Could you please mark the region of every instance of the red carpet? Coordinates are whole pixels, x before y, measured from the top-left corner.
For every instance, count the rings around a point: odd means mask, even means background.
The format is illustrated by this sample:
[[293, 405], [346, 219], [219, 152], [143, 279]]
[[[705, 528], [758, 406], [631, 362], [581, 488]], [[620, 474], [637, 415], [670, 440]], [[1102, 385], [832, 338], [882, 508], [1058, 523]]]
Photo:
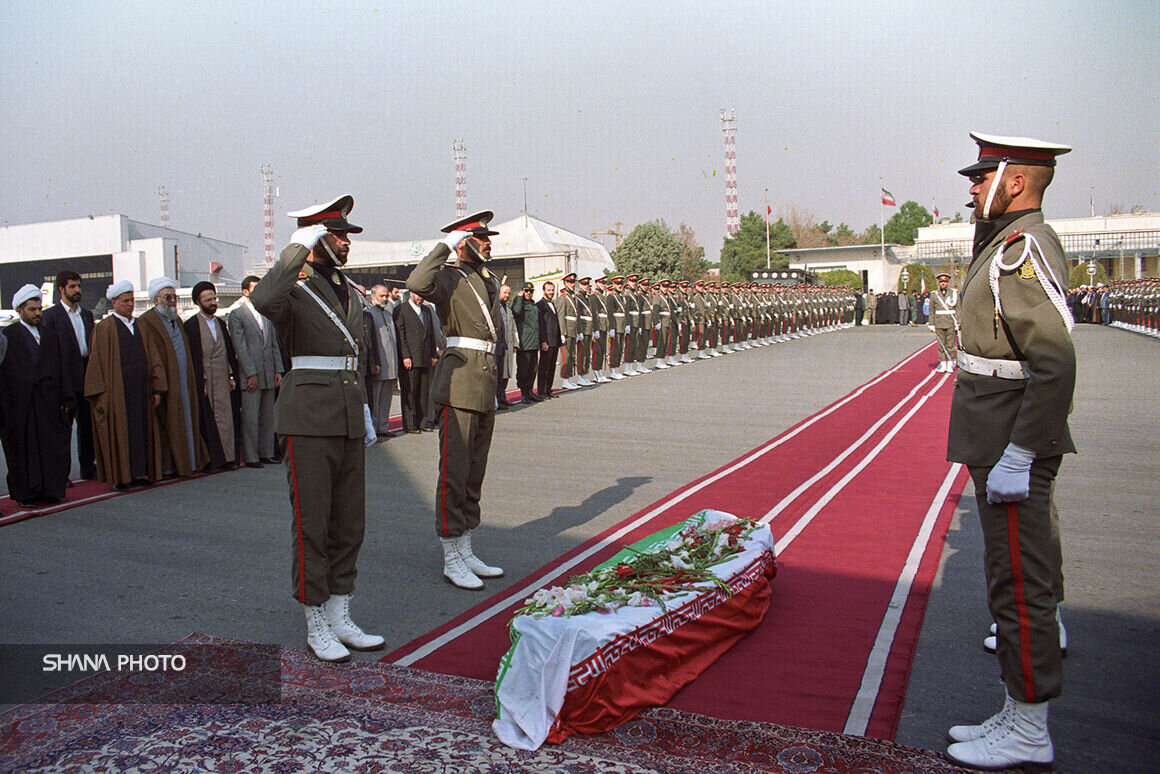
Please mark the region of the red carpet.
[[670, 707], [731, 719], [764, 721], [887, 738], [894, 736], [925, 605], [949, 521], [966, 477], [965, 470], [945, 462], [945, 433], [953, 377], [934, 373], [933, 343], [750, 454], [679, 490], [566, 555], [518, 585], [386, 657], [386, 661], [479, 679], [493, 680], [500, 657], [509, 645], [506, 627], [511, 611], [536, 589], [590, 569], [624, 545], [709, 507], [769, 522], [778, 545], [779, 574], [773, 584], [772, 605], [762, 625], [668, 703]]

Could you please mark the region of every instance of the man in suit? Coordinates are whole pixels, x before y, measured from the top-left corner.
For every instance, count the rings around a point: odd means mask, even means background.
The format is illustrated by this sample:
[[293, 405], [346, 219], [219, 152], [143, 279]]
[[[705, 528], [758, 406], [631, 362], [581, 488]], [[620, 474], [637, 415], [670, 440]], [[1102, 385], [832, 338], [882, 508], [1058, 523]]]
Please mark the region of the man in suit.
[[[432, 395], [440, 421], [440, 460], [435, 502], [435, 524], [444, 557], [443, 575], [453, 585], [467, 589], [483, 589], [482, 578], [502, 577], [503, 569], [487, 565], [472, 553], [471, 533], [481, 522], [480, 500], [495, 419], [496, 362], [495, 351], [500, 315], [499, 282], [485, 266], [491, 255], [490, 236], [498, 234], [488, 227], [494, 213], [483, 211], [452, 222], [441, 229], [448, 236], [433, 249], [408, 276], [407, 289], [434, 302], [446, 336], [446, 347], [432, 375]], [[453, 251], [459, 260], [454, 265], [444, 265]]]
[[371, 376], [370, 383], [372, 417], [378, 441], [382, 442], [395, 435], [388, 427], [393, 393], [398, 380], [399, 373], [397, 333], [390, 303], [390, 292], [385, 285], [379, 284], [372, 287], [370, 295], [371, 303], [366, 313], [377, 332], [379, 370]]
[[275, 462], [275, 396], [284, 372], [282, 354], [275, 326], [255, 308], [251, 295], [260, 278], [250, 275], [242, 280], [242, 302], [231, 310], [227, 318], [227, 326], [238, 361], [241, 378], [241, 415], [242, 461], [247, 467], [260, 468], [266, 463]]
[[68, 381], [75, 390], [75, 407], [69, 419], [71, 425], [75, 420], [77, 437], [77, 455], [81, 478], [91, 480], [97, 478], [91, 412], [88, 402], [83, 396], [85, 371], [87, 367], [94, 323], [93, 312], [81, 307], [82, 292], [80, 275], [76, 271], [64, 270], [57, 274], [54, 285], [60, 295], [61, 303], [45, 309], [42, 316], [42, 329], [57, 337], [59, 349]]
[[542, 298], [536, 302], [540, 332], [541, 347], [537, 368], [536, 393], [540, 398], [549, 399], [556, 397], [552, 390], [557, 359], [561, 344], [561, 337], [559, 321], [553, 301], [555, 296], [555, 284], [549, 281], [542, 284]]
[[404, 431], [410, 433], [419, 433], [426, 428], [425, 419], [430, 383], [431, 370], [437, 362], [435, 332], [431, 311], [420, 294], [411, 291], [406, 300], [394, 310], [394, 323], [397, 334], [397, 345], [401, 366], [400, 377], [403, 425]]
[[503, 282], [500, 287], [500, 325], [497, 329], [498, 338], [496, 349], [497, 371], [496, 401], [498, 410], [505, 410], [513, 405], [506, 398], [507, 386], [516, 364], [515, 352], [518, 341], [518, 336], [515, 322], [509, 302], [511, 295], [511, 287]]
[[190, 342], [190, 351], [199, 401], [200, 432], [208, 450], [210, 469], [234, 467], [238, 449], [237, 430], [240, 418], [239, 411], [240, 407], [238, 361], [225, 323], [217, 318], [218, 303], [215, 285], [205, 280], [194, 284], [191, 294], [199, 312], [182, 323]]
[[66, 419], [72, 414], [77, 392], [63, 369], [58, 337], [42, 328], [42, 292], [35, 286], [27, 283], [14, 294], [12, 305], [20, 318], [0, 332], [7, 340], [7, 351], [0, 366], [0, 394], [3, 400], [0, 434], [7, 465], [7, 482], [10, 496], [25, 508], [34, 508], [42, 502], [55, 502], [63, 498], [68, 481], [71, 428]]
[[1005, 137], [971, 133], [979, 148], [979, 160], [959, 172], [969, 178], [976, 220], [973, 255], [960, 296], [961, 348], [948, 432], [948, 459], [967, 465], [973, 480], [985, 547], [984, 560], [989, 609], [997, 626], [997, 654], [1007, 698], [1000, 712], [982, 724], [951, 727], [948, 756], [958, 763], [989, 770], [1052, 763], [1053, 747], [1047, 726], [1049, 701], [1062, 693], [1061, 650], [1057, 606], [1063, 595], [1058, 519], [1052, 503], [1053, 486], [1064, 454], [1075, 452], [1067, 423], [1076, 377], [1076, 360], [1070, 334], [1074, 324], [1065, 299], [1068, 266], [1058, 235], [1043, 221], [1042, 198], [1054, 175], [1055, 158], [1071, 148], [1024, 137]]
[[281, 436], [293, 516], [292, 594], [305, 610], [308, 648], [322, 661], [349, 661], [349, 649], [372, 650], [383, 648], [384, 638], [364, 632], [351, 618], [350, 609], [357, 573], [357, 561], [365, 533], [365, 438], [373, 433], [357, 362], [364, 314], [357, 293], [341, 270], [351, 249], [349, 234], [363, 231], [346, 220], [354, 200], [349, 195], [293, 212], [298, 227], [279, 259], [248, 296], [255, 310], [273, 323], [293, 365], [280, 387], [274, 430]]

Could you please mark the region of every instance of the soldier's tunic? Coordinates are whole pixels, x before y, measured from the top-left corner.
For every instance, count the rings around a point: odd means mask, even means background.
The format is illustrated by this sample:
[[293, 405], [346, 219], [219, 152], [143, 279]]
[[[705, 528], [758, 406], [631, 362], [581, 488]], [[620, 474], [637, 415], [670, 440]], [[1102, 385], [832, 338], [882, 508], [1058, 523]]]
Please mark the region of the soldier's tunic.
[[610, 292], [605, 298], [608, 313], [610, 321], [609, 342], [609, 367], [615, 370], [621, 365], [624, 358], [626, 331], [628, 315], [624, 302], [624, 298], [617, 292]]
[[640, 324], [636, 330], [636, 355], [635, 360], [643, 365], [648, 358], [648, 347], [653, 328], [653, 308], [650, 298], [643, 291], [639, 291], [636, 296], [638, 308], [640, 312]]
[[[1042, 702], [1059, 695], [1062, 688], [1061, 652], [1055, 615], [1061, 576], [1058, 530], [1053, 523], [1052, 486], [1063, 454], [1075, 452], [1067, 422], [1075, 381], [1075, 355], [1067, 325], [1039, 281], [1049, 267], [1059, 281], [1066, 282], [1067, 264], [1057, 236], [1044, 222], [1041, 210], [1029, 210], [1001, 219], [992, 236], [978, 247], [965, 279], [960, 302], [961, 346], [948, 435], [948, 460], [967, 464], [973, 479], [985, 544], [985, 566], [990, 610], [998, 627], [998, 655], [1003, 679], [1012, 698], [1027, 702]], [[1021, 502], [993, 505], [987, 502], [986, 478], [1009, 442], [1037, 453], [1030, 470], [1030, 498]], [[971, 372], [968, 356], [1024, 363], [1024, 378], [1008, 378]], [[999, 251], [1006, 243], [1004, 262], [1015, 262], [1029, 243], [1037, 258], [1038, 266], [1029, 258], [1012, 269], [999, 271], [997, 282], [1002, 314], [997, 313], [988, 275]]]
[[591, 303], [591, 296], [582, 292], [578, 292], [574, 299], [579, 320], [579, 351], [578, 374], [582, 376], [588, 372], [592, 367], [594, 319]]
[[636, 297], [634, 289], [626, 287], [620, 297], [624, 310], [625, 315], [623, 345], [623, 364], [628, 365], [636, 363], [636, 337], [641, 324], [637, 295]]
[[598, 290], [588, 297], [589, 306], [593, 317], [592, 362], [592, 369], [599, 373], [608, 364], [608, 336], [610, 328], [610, 321], [607, 306], [607, 296], [602, 292]]
[[562, 361], [561, 366], [561, 378], [568, 381], [577, 374], [577, 368], [579, 361], [578, 336], [580, 331], [579, 324], [579, 313], [575, 298], [565, 290], [561, 290], [554, 300], [561, 336], [565, 339], [561, 352]]
[[497, 374], [494, 353], [497, 329], [502, 323], [499, 296], [499, 282], [483, 265], [459, 263], [443, 266], [451, 250], [440, 241], [408, 276], [407, 288], [435, 304], [447, 345], [432, 372], [431, 392], [440, 426], [440, 456], [438, 480], [435, 496], [435, 523], [437, 535], [443, 538], [458, 537], [477, 527], [481, 521], [480, 500], [495, 419]]
[[256, 309], [273, 323], [293, 365], [282, 381], [275, 409], [274, 428], [281, 440], [293, 517], [292, 594], [302, 605], [320, 606], [332, 595], [352, 594], [355, 585], [357, 561], [365, 530], [364, 386], [358, 371], [358, 341], [362, 339], [363, 311], [355, 293], [332, 280], [347, 281], [337, 268], [319, 269], [307, 262], [310, 251], [300, 244], [289, 244], [260, 283], [254, 284], [250, 299]]
[[956, 327], [958, 300], [958, 291], [949, 287], [945, 291], [937, 288], [930, 294], [932, 321], [938, 346], [940, 363], [945, 362], [954, 362], [957, 354], [956, 333]]

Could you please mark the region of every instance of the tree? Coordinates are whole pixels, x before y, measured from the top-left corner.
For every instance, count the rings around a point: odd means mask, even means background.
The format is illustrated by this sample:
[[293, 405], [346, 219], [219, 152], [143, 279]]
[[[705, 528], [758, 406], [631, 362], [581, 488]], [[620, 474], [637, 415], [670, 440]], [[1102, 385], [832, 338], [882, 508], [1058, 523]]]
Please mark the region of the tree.
[[933, 221], [931, 214], [915, 201], [911, 200], [904, 203], [899, 209], [885, 224], [885, 239], [888, 242], [897, 244], [914, 245], [916, 232], [919, 227], [931, 225]]
[[859, 235], [855, 234], [849, 225], [843, 222], [838, 225], [832, 234], [830, 234], [832, 244], [836, 246], [846, 246], [858, 244], [860, 243]]
[[881, 231], [878, 224], [873, 224], [868, 226], [861, 236], [861, 244], [881, 244]]
[[691, 282], [704, 278], [708, 273], [711, 264], [705, 259], [705, 248], [699, 245], [696, 239], [694, 230], [683, 222], [676, 231], [676, 237], [681, 243], [681, 254], [679, 260], [679, 266], [682, 279]]
[[663, 222], [654, 221], [638, 225], [611, 254], [618, 274], [635, 273], [655, 279], [679, 279], [681, 275], [680, 259], [685, 245]]
[[[741, 217], [740, 230], [736, 233], [726, 237], [721, 251], [720, 268], [722, 281], [731, 282], [747, 281], [749, 270], [766, 266], [766, 228], [764, 219], [757, 213], [752, 211]], [[776, 223], [771, 223], [769, 228], [770, 252], [797, 247], [797, 243], [789, 226], [780, 217]], [[771, 266], [784, 269], [789, 263], [785, 257], [771, 256]]]
[[904, 287], [900, 272], [899, 281], [899, 290], [914, 291], [922, 291], [925, 285], [925, 290], [929, 292], [938, 286], [932, 269], [924, 265], [911, 263], [902, 268], [909, 275]]
[[825, 286], [848, 286], [856, 288], [862, 288], [862, 278], [856, 273], [847, 269], [837, 269], [817, 274], [818, 278]]

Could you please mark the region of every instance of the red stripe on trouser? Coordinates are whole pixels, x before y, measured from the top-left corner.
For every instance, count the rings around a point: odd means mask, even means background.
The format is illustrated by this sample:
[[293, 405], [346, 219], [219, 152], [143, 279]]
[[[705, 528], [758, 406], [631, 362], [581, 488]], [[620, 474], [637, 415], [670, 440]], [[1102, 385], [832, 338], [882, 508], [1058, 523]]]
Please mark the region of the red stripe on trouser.
[[442, 421], [440, 460], [439, 504], [441, 528], [441, 537], [446, 537], [448, 534], [446, 501], [447, 497], [447, 440], [449, 432], [448, 426], [449, 418], [449, 406], [445, 406]]
[[1020, 658], [1023, 674], [1026, 701], [1030, 703], [1036, 702], [1030, 644], [1030, 623], [1027, 607], [1021, 555], [1019, 544], [1018, 511], [1016, 503], [1010, 503], [1007, 508], [1009, 549], [1019, 627], [1020, 645]]
[[290, 470], [294, 504], [295, 522], [297, 534], [297, 558], [299, 574], [299, 585], [298, 594], [300, 603], [306, 604], [306, 578], [304, 548], [304, 541], [300, 503], [296, 473], [296, 466], [293, 445], [293, 436], [287, 436], [287, 452]]

